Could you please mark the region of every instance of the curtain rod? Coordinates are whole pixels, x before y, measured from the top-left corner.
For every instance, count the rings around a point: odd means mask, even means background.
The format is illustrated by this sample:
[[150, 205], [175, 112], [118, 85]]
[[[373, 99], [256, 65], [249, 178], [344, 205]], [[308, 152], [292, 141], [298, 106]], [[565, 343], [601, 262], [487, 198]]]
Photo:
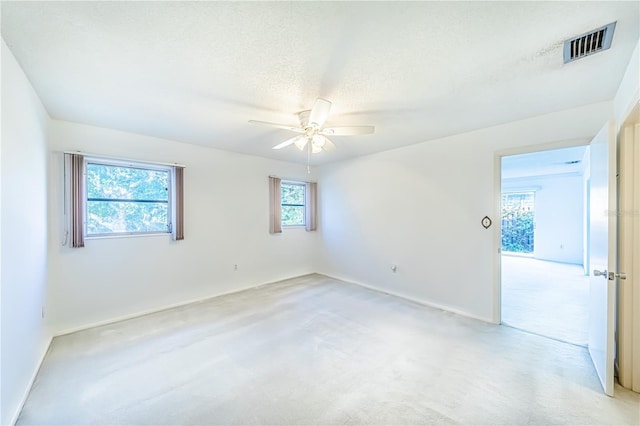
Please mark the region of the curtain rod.
[[186, 168], [186, 166], [182, 164], [176, 163], [162, 162], [156, 161], [140, 160], [134, 159], [115, 156], [106, 155], [90, 153], [79, 151], [69, 151], [61, 151], [65, 154], [71, 154], [82, 155], [86, 157], [91, 157], [95, 158], [108, 159], [125, 162], [142, 163], [144, 164], [170, 166]]
[[267, 177], [274, 178], [278, 178], [284, 181], [300, 182], [307, 183], [318, 183], [315, 181], [306, 180], [298, 178], [293, 178], [278, 176], [274, 175], [270, 175]]

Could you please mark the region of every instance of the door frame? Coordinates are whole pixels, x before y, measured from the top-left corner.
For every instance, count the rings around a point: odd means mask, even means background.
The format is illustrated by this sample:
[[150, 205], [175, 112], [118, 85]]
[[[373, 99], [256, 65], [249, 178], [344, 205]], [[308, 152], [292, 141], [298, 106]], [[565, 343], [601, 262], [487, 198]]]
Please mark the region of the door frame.
[[496, 324], [502, 324], [502, 317], [501, 308], [502, 298], [501, 265], [502, 228], [501, 219], [501, 199], [502, 183], [501, 185], [502, 166], [501, 161], [503, 157], [544, 151], [582, 146], [588, 146], [590, 142], [591, 138], [578, 138], [574, 139], [555, 141], [555, 142], [517, 147], [496, 151], [494, 154], [494, 211], [493, 215], [496, 223], [493, 236], [494, 240], [494, 253], [493, 272], [494, 276], [493, 283], [493, 303], [492, 322]]

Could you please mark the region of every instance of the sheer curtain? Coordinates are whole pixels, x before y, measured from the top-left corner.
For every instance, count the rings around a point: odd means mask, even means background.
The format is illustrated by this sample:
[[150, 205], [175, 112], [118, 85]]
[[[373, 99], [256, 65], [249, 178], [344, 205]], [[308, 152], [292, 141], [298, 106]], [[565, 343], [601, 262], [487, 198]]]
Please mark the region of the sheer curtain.
[[282, 233], [281, 214], [281, 180], [280, 178], [269, 176], [269, 232], [272, 234]]
[[306, 198], [305, 202], [306, 214], [306, 231], [315, 231], [317, 228], [317, 182], [306, 182]]

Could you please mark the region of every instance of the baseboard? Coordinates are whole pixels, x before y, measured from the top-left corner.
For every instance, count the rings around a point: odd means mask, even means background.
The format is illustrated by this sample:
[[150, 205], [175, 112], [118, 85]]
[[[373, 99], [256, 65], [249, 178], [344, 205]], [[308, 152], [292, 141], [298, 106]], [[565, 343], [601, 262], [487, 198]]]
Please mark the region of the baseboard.
[[363, 287], [374, 291], [390, 295], [414, 302], [424, 306], [437, 309], [476, 320], [493, 324], [496, 324], [491, 318], [487, 318], [475, 315], [465, 311], [449, 306], [417, 298], [400, 293], [367, 284], [342, 277], [334, 276], [322, 273], [317, 273], [320, 275]]
[[27, 387], [26, 387], [19, 404], [16, 409], [9, 423], [10, 426], [14, 426], [16, 423], [29, 395], [34, 383], [46, 357], [50, 350], [53, 336], [49, 336], [46, 346], [46, 350], [43, 351], [38, 362], [37, 367], [34, 371], [30, 380]]
[[61, 336], [92, 328], [111, 324], [163, 311], [180, 307], [194, 303], [202, 302], [210, 299], [240, 292], [301, 277], [315, 274], [324, 276], [356, 285], [375, 291], [408, 300], [429, 307], [457, 314], [466, 317], [494, 324], [496, 323], [490, 318], [481, 317], [453, 307], [426, 300], [420, 299], [400, 293], [392, 291], [346, 278], [318, 272], [311, 272], [311, 273], [255, 284], [250, 285], [228, 291], [167, 305], [138, 312], [131, 314], [70, 328], [55, 332], [54, 337]]
[[171, 309], [177, 308], [191, 304], [205, 301], [214, 298], [232, 294], [288, 280], [294, 279], [313, 274], [313, 273], [279, 279], [275, 281], [271, 281], [249, 285], [228, 291], [202, 297], [179, 302], [177, 303], [149, 309], [130, 314], [82, 325], [83, 326], [74, 327], [55, 332], [54, 337], [62, 336], [96, 327], [112, 324], [119, 322], [136, 318], [143, 316], [160, 312]]

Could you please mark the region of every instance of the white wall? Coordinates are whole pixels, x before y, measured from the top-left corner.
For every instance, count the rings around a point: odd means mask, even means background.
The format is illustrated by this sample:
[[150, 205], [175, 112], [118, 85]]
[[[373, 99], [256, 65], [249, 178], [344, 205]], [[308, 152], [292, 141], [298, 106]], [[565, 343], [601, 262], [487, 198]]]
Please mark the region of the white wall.
[[640, 100], [640, 40], [639, 40], [630, 59], [627, 69], [618, 89], [614, 100], [615, 118], [618, 125], [628, 118], [629, 115], [635, 106]]
[[[498, 153], [506, 153], [514, 148], [578, 139], [585, 144], [613, 114], [613, 102], [604, 102], [484, 129], [329, 165], [318, 167], [321, 214], [321, 251], [319, 272], [364, 284], [488, 321], [497, 321], [496, 298], [498, 233], [495, 226], [486, 231], [481, 225], [482, 216], [489, 215], [496, 224], [499, 207], [500, 185], [496, 183], [495, 174]], [[399, 265], [396, 274], [389, 269], [392, 263]]]
[[[315, 268], [312, 262], [317, 233], [298, 228], [284, 230], [283, 235], [275, 236], [268, 234], [268, 174], [299, 179], [309, 179], [305, 165], [282, 162], [101, 128], [53, 120], [51, 124], [50, 186], [50, 280], [52, 288], [53, 323], [56, 332], [62, 332], [248, 287], [314, 272]], [[63, 157], [61, 151], [79, 150], [84, 152], [149, 161], [174, 162], [185, 164], [185, 241], [174, 242], [167, 236], [128, 237], [86, 240], [84, 248], [74, 249], [61, 246], [63, 238]]]
[[1, 324], [1, 385], [0, 424], [8, 424], [14, 420], [50, 341], [50, 334], [40, 311], [46, 305], [47, 236], [47, 143], [46, 139], [48, 116], [39, 99], [6, 44], [2, 41], [2, 54], [1, 211]]
[[506, 179], [502, 182], [503, 190], [509, 190], [516, 191], [525, 188], [536, 188], [535, 199], [534, 257], [538, 259], [558, 262], [578, 264], [583, 265], [583, 203], [583, 179], [581, 175], [552, 175], [533, 177]]

